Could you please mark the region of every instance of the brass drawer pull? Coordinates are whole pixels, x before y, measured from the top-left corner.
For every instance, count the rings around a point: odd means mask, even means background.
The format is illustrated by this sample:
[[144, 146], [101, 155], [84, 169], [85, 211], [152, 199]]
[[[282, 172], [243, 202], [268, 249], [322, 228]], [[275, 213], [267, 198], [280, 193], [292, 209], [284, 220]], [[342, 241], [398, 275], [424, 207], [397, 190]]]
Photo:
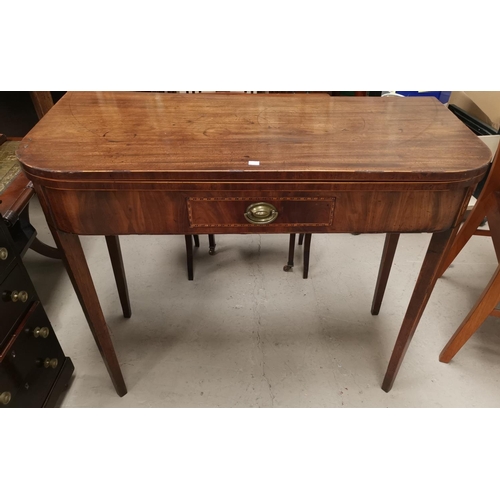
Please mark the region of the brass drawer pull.
[[11, 393], [9, 392], [4, 392], [0, 394], [0, 403], [4, 404], [2, 405], [7, 405], [10, 403], [11, 399]]
[[28, 293], [25, 291], [12, 291], [10, 295], [10, 299], [14, 302], [20, 301], [24, 303], [28, 300]]
[[0, 247], [0, 260], [7, 260], [8, 256], [8, 250], [4, 247]]
[[249, 205], [246, 212], [244, 215], [247, 221], [253, 224], [268, 224], [274, 221], [278, 216], [278, 212], [275, 207], [271, 204], [266, 202], [260, 202]]
[[58, 362], [57, 358], [49, 359], [51, 358], [46, 358], [43, 363], [44, 368], [49, 368], [49, 367], [54, 369], [58, 366]]
[[50, 332], [48, 327], [44, 327], [40, 328], [41, 327], [35, 327], [33, 331], [33, 336], [36, 338], [40, 337], [45, 339], [46, 338], [47, 338]]

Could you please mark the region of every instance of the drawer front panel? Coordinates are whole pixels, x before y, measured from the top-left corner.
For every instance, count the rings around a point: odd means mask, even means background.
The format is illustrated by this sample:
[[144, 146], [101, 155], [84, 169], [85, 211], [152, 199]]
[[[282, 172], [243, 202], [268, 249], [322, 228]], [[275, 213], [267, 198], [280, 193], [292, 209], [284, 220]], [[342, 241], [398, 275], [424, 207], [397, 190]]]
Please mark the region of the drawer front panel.
[[0, 329], [0, 346], [2, 345], [9, 334], [33, 302], [36, 294], [32, 284], [25, 272], [21, 267], [15, 266], [0, 286], [0, 316], [1, 320]]
[[276, 209], [277, 216], [269, 225], [285, 227], [296, 227], [300, 226], [323, 227], [332, 226], [334, 217], [335, 197], [290, 197], [268, 198], [263, 196], [258, 198], [234, 197], [207, 197], [199, 198], [193, 197], [187, 199], [189, 221], [192, 228], [233, 227], [250, 227], [254, 225], [246, 219], [245, 215], [248, 211], [250, 206], [263, 203]]
[[7, 230], [2, 227], [0, 230], [0, 282], [2, 281], [7, 270], [10, 265], [14, 259], [14, 251], [10, 247], [10, 242], [7, 236]]
[[[64, 362], [65, 357], [50, 323], [41, 305], [37, 302], [33, 304], [26, 318], [18, 328], [12, 339], [0, 355], [0, 393], [10, 392], [12, 401], [7, 405], [0, 404], [0, 408], [4, 406], [9, 407], [41, 407]], [[34, 334], [36, 329], [39, 334]]]

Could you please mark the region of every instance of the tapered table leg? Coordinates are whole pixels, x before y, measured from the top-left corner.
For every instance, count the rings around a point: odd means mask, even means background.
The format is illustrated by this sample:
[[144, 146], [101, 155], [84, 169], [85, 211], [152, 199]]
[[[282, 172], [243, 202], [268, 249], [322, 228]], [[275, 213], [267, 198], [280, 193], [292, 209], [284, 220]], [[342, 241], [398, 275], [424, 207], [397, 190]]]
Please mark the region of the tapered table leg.
[[310, 250], [311, 244], [312, 234], [308, 233], [306, 234], [305, 235], [304, 247], [303, 262], [303, 279], [307, 279], [308, 277], [309, 268], [310, 256]]
[[391, 389], [411, 340], [429, 299], [437, 279], [439, 267], [444, 255], [450, 246], [453, 237], [457, 229], [450, 229], [443, 232], [433, 234], [419, 275], [405, 316], [394, 348], [382, 386], [383, 391], [389, 392]]
[[114, 274], [120, 300], [124, 317], [129, 319], [131, 316], [131, 309], [127, 283], [120, 244], [118, 236], [106, 236], [106, 241]]
[[127, 390], [110, 335], [98, 298], [78, 235], [61, 232], [51, 227], [53, 236], [65, 262], [66, 268], [91, 330], [117, 393], [122, 397], [126, 394]]
[[185, 235], [186, 251], [187, 260], [188, 280], [192, 281], [194, 277], [193, 266], [193, 239], [191, 235]]
[[289, 246], [288, 261], [286, 265], [284, 266], [283, 270], [286, 272], [290, 271], [293, 267], [294, 263], [295, 239], [296, 235], [292, 233], [289, 238]]
[[211, 234], [208, 235], [209, 241], [209, 255], [215, 255], [215, 249], [216, 245], [215, 240], [215, 235]]
[[379, 313], [393, 261], [400, 235], [399, 233], [387, 233], [385, 241], [381, 261], [372, 304], [371, 313], [373, 315], [378, 315]]

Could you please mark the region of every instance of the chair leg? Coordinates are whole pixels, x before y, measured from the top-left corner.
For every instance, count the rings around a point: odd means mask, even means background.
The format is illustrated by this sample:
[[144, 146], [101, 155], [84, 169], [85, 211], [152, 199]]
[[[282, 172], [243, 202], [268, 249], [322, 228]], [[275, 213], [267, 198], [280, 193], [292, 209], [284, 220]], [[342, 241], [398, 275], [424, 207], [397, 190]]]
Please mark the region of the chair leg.
[[[36, 237], [35, 237], [29, 248], [45, 257], [56, 259], [62, 259], [62, 256], [59, 250], [55, 247], [50, 246], [42, 242]], [[21, 213], [19, 217], [22, 221], [28, 224], [31, 224], [29, 211], [30, 209], [30, 202], [26, 207]]]
[[303, 255], [303, 279], [307, 279], [308, 277], [309, 266], [310, 254], [310, 250], [312, 234], [308, 233], [309, 234], [305, 234], [304, 252]]
[[287, 264], [283, 267], [283, 271], [287, 272], [293, 269], [294, 263], [295, 238], [297, 236], [294, 234], [290, 234], [289, 243], [289, 249], [288, 260]]
[[487, 214], [488, 210], [495, 202], [494, 197], [491, 193], [484, 199], [480, 197], [470, 214], [458, 232], [453, 242], [440, 267], [438, 274], [439, 278], [445, 272], [475, 232]]
[[34, 251], [43, 256], [54, 259], [61, 259], [62, 257], [60, 253], [57, 248], [48, 245], [42, 242], [36, 237], [30, 245], [30, 249]]
[[371, 313], [373, 315], [378, 315], [380, 310], [381, 305], [389, 276], [397, 246], [400, 235], [399, 233], [391, 234], [387, 233], [385, 241], [381, 261], [372, 304]]
[[122, 255], [120, 244], [118, 236], [107, 236], [105, 237], [108, 249], [113, 270], [124, 317], [129, 319], [131, 316], [131, 308], [125, 272]]
[[188, 280], [192, 281], [194, 277], [193, 266], [193, 239], [191, 235], [185, 235], [186, 251], [187, 258], [187, 262]]
[[301, 233], [299, 234], [298, 245], [302, 245], [303, 243], [304, 237], [304, 233]]
[[193, 238], [195, 247], [199, 248], [200, 246], [199, 236], [197, 235], [193, 235]]
[[209, 255], [214, 255], [215, 253], [215, 249], [216, 245], [215, 241], [215, 237], [213, 234], [209, 234], [208, 236], [209, 240]]
[[494, 309], [500, 300], [500, 264], [496, 270], [494, 275], [478, 300], [475, 305], [446, 345], [439, 356], [439, 360], [444, 363], [450, 362], [457, 353], [481, 325]]

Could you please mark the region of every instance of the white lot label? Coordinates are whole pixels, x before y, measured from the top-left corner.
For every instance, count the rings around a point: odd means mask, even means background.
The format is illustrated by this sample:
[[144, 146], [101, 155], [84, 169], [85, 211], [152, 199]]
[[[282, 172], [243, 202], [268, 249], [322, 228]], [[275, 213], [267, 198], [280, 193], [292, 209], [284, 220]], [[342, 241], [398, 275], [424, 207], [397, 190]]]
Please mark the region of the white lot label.
[[248, 165], [253, 166], [258, 166], [260, 165], [260, 161], [248, 161]]

